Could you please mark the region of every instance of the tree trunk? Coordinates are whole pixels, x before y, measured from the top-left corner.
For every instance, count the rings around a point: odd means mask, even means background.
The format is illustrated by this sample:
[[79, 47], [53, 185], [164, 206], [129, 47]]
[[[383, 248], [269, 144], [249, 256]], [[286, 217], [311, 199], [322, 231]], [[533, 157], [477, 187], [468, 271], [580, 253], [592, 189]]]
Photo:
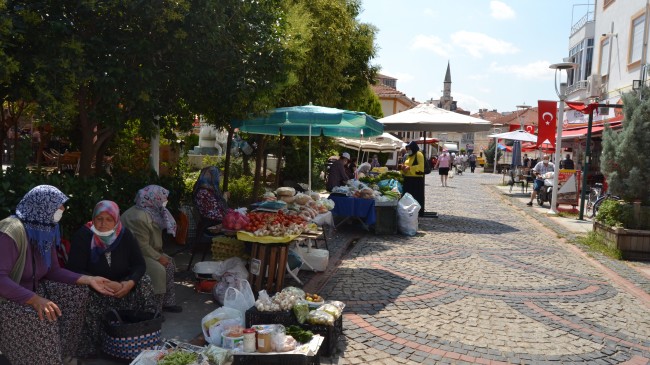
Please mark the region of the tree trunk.
[[227, 141], [226, 150], [225, 164], [223, 176], [223, 184], [222, 188], [224, 192], [228, 191], [228, 187], [229, 175], [231, 155], [232, 141], [233, 135], [234, 133], [232, 127], [228, 126], [228, 137]]
[[111, 139], [114, 135], [114, 130], [107, 128], [98, 133], [97, 141], [95, 145], [96, 149], [95, 158], [95, 173], [96, 175], [104, 171], [104, 157], [107, 150], [110, 144]]
[[90, 119], [88, 113], [86, 95], [86, 90], [83, 86], [79, 91], [78, 98], [79, 112], [78, 121], [78, 125], [80, 129], [81, 137], [81, 154], [79, 164], [79, 176], [86, 177], [92, 175], [92, 161], [94, 157], [95, 150], [94, 149], [95, 139], [97, 136], [97, 125], [96, 121]]
[[252, 195], [252, 199], [255, 200], [258, 198], [260, 189], [260, 179], [261, 173], [260, 169], [266, 143], [266, 139], [264, 135], [257, 135], [257, 147], [255, 165], [254, 183], [253, 188]]

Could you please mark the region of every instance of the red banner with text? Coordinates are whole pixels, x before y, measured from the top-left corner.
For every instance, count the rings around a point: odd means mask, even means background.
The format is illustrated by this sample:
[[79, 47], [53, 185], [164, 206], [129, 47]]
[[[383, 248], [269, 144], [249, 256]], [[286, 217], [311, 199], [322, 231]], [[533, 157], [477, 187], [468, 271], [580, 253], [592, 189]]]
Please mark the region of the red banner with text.
[[[555, 147], [556, 140], [557, 106], [557, 101], [546, 101], [540, 100], [538, 103], [538, 126], [537, 145], [549, 144], [553, 147]], [[542, 146], [546, 148], [550, 146]]]

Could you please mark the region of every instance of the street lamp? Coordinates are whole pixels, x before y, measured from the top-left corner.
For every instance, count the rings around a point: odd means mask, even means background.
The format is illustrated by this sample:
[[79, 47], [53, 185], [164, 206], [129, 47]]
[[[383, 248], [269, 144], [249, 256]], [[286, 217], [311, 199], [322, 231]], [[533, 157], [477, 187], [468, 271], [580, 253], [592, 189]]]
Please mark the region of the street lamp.
[[[565, 62], [550, 65], [549, 68], [554, 69], [555, 71], [555, 89], [560, 101], [559, 103], [558, 114], [556, 120], [556, 138], [554, 160], [555, 169], [553, 176], [552, 199], [549, 213], [553, 214], [557, 214], [557, 201], [559, 178], [559, 171], [557, 171], [561, 157], [561, 140], [564, 120], [563, 120], [567, 85], [565, 82], [561, 82], [561, 71], [573, 69], [577, 67], [577, 63]], [[559, 91], [558, 88], [558, 73], [560, 77]]]
[[[520, 130], [525, 130], [524, 125], [522, 118], [522, 114], [524, 114], [527, 110], [531, 108], [531, 106], [525, 104], [521, 104], [516, 106], [518, 115], [518, 118], [520, 126]], [[522, 113], [519, 112], [522, 111]]]

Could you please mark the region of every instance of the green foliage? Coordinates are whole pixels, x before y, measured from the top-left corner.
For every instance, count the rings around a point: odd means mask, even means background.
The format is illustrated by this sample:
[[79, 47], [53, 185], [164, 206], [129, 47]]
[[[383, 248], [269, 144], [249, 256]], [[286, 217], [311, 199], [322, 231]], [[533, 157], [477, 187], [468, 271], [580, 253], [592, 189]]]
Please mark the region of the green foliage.
[[[308, 183], [309, 159], [309, 137], [286, 137], [284, 142], [285, 144], [284, 150], [285, 165], [282, 171], [283, 180], [290, 180], [297, 183]], [[320, 189], [324, 188], [325, 182], [320, 179], [320, 173], [323, 171], [328, 158], [333, 155], [339, 155], [337, 148], [333, 139], [326, 137], [312, 137], [312, 190]]]
[[[491, 139], [489, 143], [488, 148], [483, 151], [484, 152], [484, 156], [486, 160], [486, 165], [494, 166], [494, 156], [495, 144], [494, 139]], [[503, 152], [500, 150], [498, 150], [497, 159], [497, 164], [499, 159], [503, 156]]]
[[628, 93], [623, 96], [624, 109], [623, 107], [624, 119], [621, 130], [616, 132], [607, 127], [603, 133], [602, 152], [600, 159], [601, 171], [607, 180], [610, 192], [629, 202], [636, 201], [641, 201], [643, 205], [650, 205], [650, 171], [647, 167], [647, 160], [644, 153], [650, 136], [650, 129], [647, 122], [650, 118], [650, 91], [647, 87], [642, 89], [642, 94], [646, 97], [640, 101], [636, 93]]
[[183, 138], [184, 144], [184, 151], [186, 154], [195, 147], [199, 145], [199, 137], [197, 134], [191, 133], [189, 134]]
[[253, 183], [253, 177], [244, 175], [238, 178], [234, 178], [229, 180], [229, 186], [230, 198], [228, 202], [230, 207], [239, 207], [246, 206], [260, 199], [252, 197]]
[[588, 247], [590, 251], [600, 253], [614, 259], [621, 260], [622, 258], [622, 252], [618, 249], [607, 244], [605, 237], [601, 234], [591, 231], [586, 236], [578, 237], [577, 241], [582, 244]]
[[608, 226], [615, 227], [626, 227], [632, 219], [632, 207], [628, 204], [622, 204], [621, 202], [611, 199], [605, 199], [600, 206], [596, 218], [597, 221]]

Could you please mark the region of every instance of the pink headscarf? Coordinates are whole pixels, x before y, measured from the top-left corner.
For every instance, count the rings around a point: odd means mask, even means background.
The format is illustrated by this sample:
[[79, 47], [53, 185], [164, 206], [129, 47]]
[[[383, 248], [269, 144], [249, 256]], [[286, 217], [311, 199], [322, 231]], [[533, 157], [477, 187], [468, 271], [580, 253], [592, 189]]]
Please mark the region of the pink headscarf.
[[122, 229], [122, 225], [120, 220], [119, 207], [114, 201], [104, 200], [98, 203], [94, 208], [91, 221], [87, 222], [85, 226], [92, 231], [93, 223], [94, 218], [104, 212], [108, 213], [115, 221], [116, 225], [113, 233], [108, 236], [100, 236], [94, 233], [91, 242], [91, 262], [96, 262], [100, 255], [113, 250], [118, 246], [121, 237]]
[[171, 213], [167, 210], [163, 204], [168, 200], [169, 191], [161, 186], [155, 185], [148, 185], [137, 192], [135, 202], [136, 206], [146, 211], [151, 217], [154, 222], [162, 229], [166, 229], [169, 234], [175, 237], [176, 229], [176, 223]]

